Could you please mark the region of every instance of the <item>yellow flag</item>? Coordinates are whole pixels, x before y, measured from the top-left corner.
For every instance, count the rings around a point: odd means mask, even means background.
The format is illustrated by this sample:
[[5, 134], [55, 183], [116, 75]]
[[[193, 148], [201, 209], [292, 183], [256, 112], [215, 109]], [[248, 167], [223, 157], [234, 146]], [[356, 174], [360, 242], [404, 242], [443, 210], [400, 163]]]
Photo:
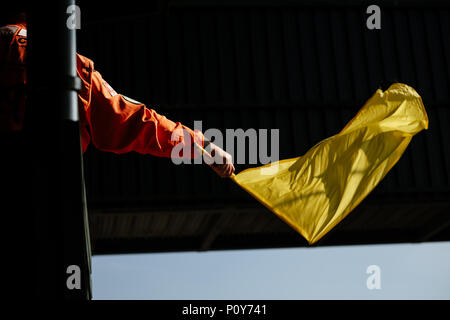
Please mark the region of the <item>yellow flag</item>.
[[247, 169], [232, 177], [234, 181], [299, 232], [311, 244], [315, 243], [350, 213], [375, 187], [400, 158], [414, 135], [424, 129], [428, 129], [428, 118], [420, 96], [413, 88], [396, 82], [387, 91], [377, 90], [356, 115], [341, 132], [318, 143], [303, 156], [279, 161], [262, 167]]

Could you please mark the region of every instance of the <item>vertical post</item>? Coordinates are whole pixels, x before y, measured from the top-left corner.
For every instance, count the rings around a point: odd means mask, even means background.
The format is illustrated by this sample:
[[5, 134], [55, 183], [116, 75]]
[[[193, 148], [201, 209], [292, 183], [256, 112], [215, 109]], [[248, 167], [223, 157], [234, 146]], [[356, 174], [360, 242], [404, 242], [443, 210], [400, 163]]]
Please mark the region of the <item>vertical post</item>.
[[32, 168], [32, 208], [35, 219], [36, 240], [35, 261], [39, 261], [37, 265], [36, 287], [38, 296], [45, 298], [90, 299], [91, 295], [90, 274], [90, 245], [84, 186], [81, 149], [79, 129], [77, 92], [80, 88], [80, 81], [76, 72], [76, 29], [69, 26], [70, 13], [67, 9], [75, 4], [73, 0], [62, 0], [49, 3], [31, 2], [28, 14], [28, 82], [31, 90], [29, 98], [29, 117], [31, 149], [34, 156]]

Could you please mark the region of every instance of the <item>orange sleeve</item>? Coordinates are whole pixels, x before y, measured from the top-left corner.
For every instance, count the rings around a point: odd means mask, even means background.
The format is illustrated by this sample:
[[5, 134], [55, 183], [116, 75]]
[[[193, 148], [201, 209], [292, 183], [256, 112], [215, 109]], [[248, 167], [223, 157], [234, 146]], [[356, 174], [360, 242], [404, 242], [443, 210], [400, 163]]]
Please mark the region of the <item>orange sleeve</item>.
[[[146, 106], [123, 95], [116, 93], [102, 77], [98, 71], [92, 70], [90, 78], [90, 96], [80, 105], [85, 109], [79, 111], [85, 114], [80, 115], [81, 125], [85, 124], [91, 142], [98, 150], [113, 152], [119, 154], [133, 151], [143, 154], [149, 154], [162, 157], [171, 157], [172, 150], [177, 144], [182, 143], [176, 157], [193, 158], [200, 156], [191, 145], [194, 141], [203, 147], [203, 135], [199, 130], [194, 131], [178, 122], [174, 122]], [[181, 146], [186, 146], [190, 154], [184, 154]], [[83, 152], [88, 145], [84, 141]]]

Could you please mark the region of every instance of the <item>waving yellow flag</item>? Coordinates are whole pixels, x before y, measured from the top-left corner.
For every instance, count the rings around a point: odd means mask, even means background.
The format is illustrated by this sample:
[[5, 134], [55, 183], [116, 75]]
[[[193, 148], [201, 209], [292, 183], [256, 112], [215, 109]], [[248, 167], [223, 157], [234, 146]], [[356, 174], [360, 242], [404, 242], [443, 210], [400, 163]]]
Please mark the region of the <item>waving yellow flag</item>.
[[297, 158], [282, 160], [262, 167], [245, 170], [232, 177], [233, 180], [300, 233], [311, 244], [315, 243], [335, 226], [353, 210], [375, 187], [400, 158], [414, 135], [424, 129], [428, 129], [428, 118], [420, 96], [413, 88], [396, 82], [387, 91], [377, 90], [356, 115], [341, 132], [318, 143], [303, 156]]

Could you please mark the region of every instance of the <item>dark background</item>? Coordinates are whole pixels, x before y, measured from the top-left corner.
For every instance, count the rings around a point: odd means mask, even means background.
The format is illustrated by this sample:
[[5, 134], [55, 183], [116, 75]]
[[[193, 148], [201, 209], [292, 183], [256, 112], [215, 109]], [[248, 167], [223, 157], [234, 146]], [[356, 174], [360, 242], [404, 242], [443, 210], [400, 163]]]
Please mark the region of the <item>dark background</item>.
[[[429, 129], [415, 136], [402, 158], [372, 193], [343, 221], [316, 245], [332, 245], [450, 240], [450, 115], [450, 22], [449, 5], [444, 1], [381, 1], [377, 2], [345, 1], [338, 4], [326, 1], [133, 1], [116, 5], [103, 1], [78, 1], [81, 11], [81, 28], [78, 32], [78, 52], [92, 59], [96, 68], [116, 91], [140, 101], [171, 119], [192, 127], [194, 120], [203, 120], [203, 130], [210, 128], [280, 129], [280, 159], [300, 156], [319, 141], [340, 131], [376, 89], [396, 80], [414, 87], [422, 97], [429, 117]], [[280, 247], [308, 245], [304, 239], [230, 180], [218, 178], [208, 166], [190, 165], [175, 166], [169, 159], [131, 153], [123, 155], [101, 152], [90, 146], [84, 156], [92, 247], [94, 254], [114, 253]], [[368, 30], [366, 9], [369, 4], [378, 4], [381, 9], [381, 30]], [[237, 173], [249, 166], [236, 165]]]

